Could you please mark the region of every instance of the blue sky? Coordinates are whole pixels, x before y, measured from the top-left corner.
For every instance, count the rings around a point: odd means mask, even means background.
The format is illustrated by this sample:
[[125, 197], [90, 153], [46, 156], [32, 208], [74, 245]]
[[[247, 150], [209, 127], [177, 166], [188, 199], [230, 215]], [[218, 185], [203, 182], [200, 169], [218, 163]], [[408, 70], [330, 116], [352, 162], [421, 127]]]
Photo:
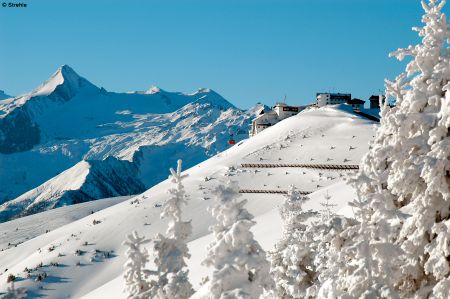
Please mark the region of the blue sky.
[[[240, 108], [247, 108], [259, 101], [271, 104], [287, 95], [287, 103], [300, 104], [311, 102], [318, 91], [350, 92], [355, 96], [363, 99], [383, 88], [383, 78], [394, 78], [405, 65], [387, 56], [390, 51], [417, 42], [418, 38], [410, 27], [420, 25], [422, 10], [419, 1], [409, 0], [224, 0], [96, 1], [24, 0], [28, 8], [0, 8], [0, 88], [10, 94], [17, 95], [33, 89], [46, 79], [62, 64], [67, 64], [95, 84], [111, 91], [145, 90], [153, 84], [170, 91], [192, 92], [201, 87], [211, 87]], [[449, 12], [448, 4], [444, 11]]]

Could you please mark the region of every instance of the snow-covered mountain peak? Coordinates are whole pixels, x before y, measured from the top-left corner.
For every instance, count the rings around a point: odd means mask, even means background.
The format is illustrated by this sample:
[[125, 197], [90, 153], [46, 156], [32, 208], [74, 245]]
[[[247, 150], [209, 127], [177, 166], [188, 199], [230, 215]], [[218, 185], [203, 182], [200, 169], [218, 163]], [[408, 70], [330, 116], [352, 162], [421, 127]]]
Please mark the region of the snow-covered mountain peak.
[[71, 76], [80, 77], [69, 65], [65, 64], [63, 64], [57, 69], [57, 73], [60, 73], [66, 76]]
[[152, 86], [144, 93], [149, 94], [154, 94], [158, 93], [162, 91], [159, 87], [155, 86]]
[[225, 110], [231, 108], [237, 108], [219, 94], [213, 90], [208, 88], [200, 88], [195, 92], [187, 95], [194, 98], [195, 99], [194, 103], [198, 103], [202, 104], [206, 103], [219, 108], [222, 110]]
[[[28, 191], [39, 186], [75, 164], [82, 159], [103, 160], [111, 156], [134, 163], [140, 167], [139, 178], [133, 178], [134, 181], [142, 180], [147, 188], [165, 179], [166, 175], [155, 175], [155, 169], [167, 168], [173, 164], [173, 160], [167, 159], [165, 151], [173, 151], [176, 158], [182, 158], [187, 166], [192, 166], [229, 147], [227, 140], [231, 131], [237, 142], [247, 137], [247, 129], [253, 116], [236, 108], [220, 95], [213, 91], [204, 89], [195, 95], [166, 91], [154, 86], [151, 90], [125, 93], [106, 91], [96, 87], [80, 76], [71, 68], [66, 65], [61, 67], [38, 89], [23, 96], [0, 101], [0, 137], [0, 153], [9, 155], [0, 157], [0, 164], [14, 170], [0, 175], [0, 203], [14, 199]], [[61, 194], [47, 193], [46, 199], [56, 200]], [[128, 195], [129, 188], [125, 192], [118, 195]], [[105, 194], [101, 193], [97, 198], [101, 198]], [[45, 161], [52, 161], [48, 165]]]
[[[87, 86], [94, 87], [94, 85], [84, 78], [78, 75], [69, 65], [63, 65], [57, 69], [57, 70], [51, 77], [36, 89], [32, 92], [31, 96], [46, 96], [51, 94], [60, 90], [62, 92], [62, 96], [66, 99], [72, 97], [83, 87]], [[56, 89], [60, 86], [59, 90]]]
[[[31, 100], [31, 102], [36, 102], [38, 106], [42, 99], [49, 98], [57, 102], [67, 102], [77, 94], [80, 90], [84, 89], [87, 91], [97, 93], [100, 89], [84, 78], [80, 76], [68, 65], [63, 65], [58, 68], [56, 72], [51, 75], [49, 79], [32, 91], [23, 95], [12, 98], [6, 95], [9, 100], [0, 102], [0, 118], [4, 117], [16, 109], [25, 105]], [[0, 91], [0, 101], [2, 98], [2, 94]]]
[[57, 71], [56, 73], [63, 77], [65, 81], [67, 80], [72, 82], [83, 78], [77, 74], [71, 67], [65, 64], [61, 66], [60, 66]]

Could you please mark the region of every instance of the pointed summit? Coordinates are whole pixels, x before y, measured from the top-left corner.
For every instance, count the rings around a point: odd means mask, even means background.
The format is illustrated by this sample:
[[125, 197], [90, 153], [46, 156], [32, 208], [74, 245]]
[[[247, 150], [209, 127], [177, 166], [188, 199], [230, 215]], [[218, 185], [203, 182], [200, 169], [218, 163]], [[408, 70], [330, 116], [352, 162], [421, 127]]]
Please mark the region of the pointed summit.
[[55, 92], [59, 92], [66, 99], [70, 98], [78, 92], [81, 88], [86, 87], [94, 87], [97, 89], [94, 85], [84, 78], [78, 75], [70, 66], [66, 65], [62, 65], [52, 76], [34, 91], [32, 92], [32, 96], [47, 96]]
[[69, 78], [73, 79], [77, 78], [81, 78], [71, 67], [65, 64], [61, 66], [60, 66], [57, 71], [56, 73], [60, 73], [64, 78]]

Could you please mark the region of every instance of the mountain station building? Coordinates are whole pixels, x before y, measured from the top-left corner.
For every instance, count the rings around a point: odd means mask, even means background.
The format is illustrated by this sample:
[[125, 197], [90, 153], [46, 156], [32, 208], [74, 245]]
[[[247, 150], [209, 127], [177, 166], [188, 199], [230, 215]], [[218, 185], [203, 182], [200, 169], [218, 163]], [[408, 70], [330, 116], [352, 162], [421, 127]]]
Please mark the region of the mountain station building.
[[290, 106], [282, 102], [277, 102], [273, 108], [274, 109], [264, 109], [266, 108], [261, 109], [256, 118], [252, 122], [251, 130], [249, 132], [250, 137], [251, 137], [259, 133], [265, 129], [277, 123], [282, 120], [295, 115], [307, 107], [305, 106]]

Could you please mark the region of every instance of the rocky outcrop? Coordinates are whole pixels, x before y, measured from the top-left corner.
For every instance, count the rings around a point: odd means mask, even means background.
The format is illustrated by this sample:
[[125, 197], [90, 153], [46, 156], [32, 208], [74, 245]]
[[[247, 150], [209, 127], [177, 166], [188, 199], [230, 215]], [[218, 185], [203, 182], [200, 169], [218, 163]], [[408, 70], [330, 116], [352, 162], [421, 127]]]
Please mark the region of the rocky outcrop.
[[39, 127], [32, 119], [26, 108], [22, 107], [19, 107], [7, 115], [3, 118], [0, 118], [0, 154], [7, 154], [30, 150], [35, 145], [40, 143], [40, 131]]

